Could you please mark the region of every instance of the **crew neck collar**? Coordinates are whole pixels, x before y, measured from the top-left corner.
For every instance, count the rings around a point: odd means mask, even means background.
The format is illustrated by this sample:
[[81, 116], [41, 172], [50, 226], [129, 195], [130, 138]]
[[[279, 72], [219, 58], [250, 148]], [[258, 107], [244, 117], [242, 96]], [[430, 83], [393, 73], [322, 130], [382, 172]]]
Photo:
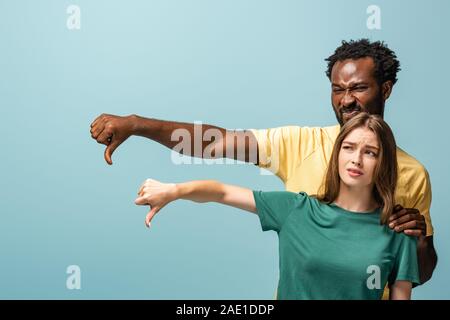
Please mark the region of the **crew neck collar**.
[[362, 212], [358, 211], [350, 211], [343, 208], [333, 202], [334, 203], [329, 204], [330, 206], [335, 208], [342, 212], [349, 214], [356, 215], [376, 215], [380, 214], [381, 208], [376, 208], [375, 210], [371, 211], [366, 211]]

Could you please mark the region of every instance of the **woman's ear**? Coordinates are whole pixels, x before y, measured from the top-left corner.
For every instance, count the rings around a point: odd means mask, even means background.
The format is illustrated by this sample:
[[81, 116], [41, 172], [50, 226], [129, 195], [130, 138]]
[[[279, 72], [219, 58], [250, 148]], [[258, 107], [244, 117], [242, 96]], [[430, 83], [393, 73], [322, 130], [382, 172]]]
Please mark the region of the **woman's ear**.
[[383, 99], [385, 102], [388, 99], [392, 91], [393, 83], [391, 80], [388, 80], [383, 83], [381, 87]]

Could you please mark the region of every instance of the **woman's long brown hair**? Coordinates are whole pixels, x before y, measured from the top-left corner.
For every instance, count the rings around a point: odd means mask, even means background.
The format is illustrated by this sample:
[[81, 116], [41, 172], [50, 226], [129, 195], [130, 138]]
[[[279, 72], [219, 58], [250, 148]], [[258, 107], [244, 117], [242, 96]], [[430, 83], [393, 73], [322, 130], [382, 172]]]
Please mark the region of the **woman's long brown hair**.
[[339, 163], [338, 159], [342, 144], [346, 136], [352, 131], [358, 128], [367, 128], [376, 134], [378, 139], [380, 150], [378, 154], [378, 160], [373, 174], [374, 184], [373, 195], [375, 200], [382, 208], [381, 216], [380, 220], [381, 224], [387, 224], [389, 218], [394, 208], [395, 191], [397, 182], [397, 166], [396, 143], [392, 131], [386, 122], [379, 116], [361, 112], [343, 125], [336, 140], [328, 166], [324, 182], [317, 197], [318, 200], [328, 203], [335, 201], [339, 194], [340, 188]]

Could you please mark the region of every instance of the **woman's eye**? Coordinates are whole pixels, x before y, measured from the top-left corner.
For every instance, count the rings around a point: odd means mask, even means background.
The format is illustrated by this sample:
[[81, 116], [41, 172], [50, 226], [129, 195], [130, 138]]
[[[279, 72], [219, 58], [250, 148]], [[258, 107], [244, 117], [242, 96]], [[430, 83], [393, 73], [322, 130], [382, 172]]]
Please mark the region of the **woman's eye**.
[[366, 151], [366, 154], [370, 155], [372, 157], [376, 157], [376, 153], [372, 151]]

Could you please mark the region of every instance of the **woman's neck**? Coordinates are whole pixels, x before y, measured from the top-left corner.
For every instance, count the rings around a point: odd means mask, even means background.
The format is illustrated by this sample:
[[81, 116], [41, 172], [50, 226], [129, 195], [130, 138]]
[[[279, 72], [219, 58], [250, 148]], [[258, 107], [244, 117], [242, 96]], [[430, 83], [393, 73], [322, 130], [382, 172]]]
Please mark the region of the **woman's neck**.
[[356, 212], [371, 212], [380, 206], [375, 200], [373, 196], [373, 186], [367, 186], [367, 188], [353, 188], [346, 185], [341, 181], [340, 189], [339, 194], [334, 203], [340, 207], [346, 210]]

